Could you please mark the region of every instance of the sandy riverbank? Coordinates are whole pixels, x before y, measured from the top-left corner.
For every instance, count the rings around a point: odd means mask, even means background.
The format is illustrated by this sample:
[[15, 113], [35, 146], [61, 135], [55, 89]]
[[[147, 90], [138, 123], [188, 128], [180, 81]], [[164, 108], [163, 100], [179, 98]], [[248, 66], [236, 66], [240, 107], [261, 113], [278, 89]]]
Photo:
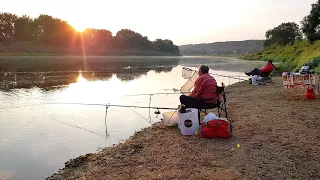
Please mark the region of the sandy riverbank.
[[65, 164], [65, 168], [47, 179], [320, 179], [320, 119], [319, 115], [320, 109], [320, 97], [313, 101], [305, 101], [303, 93], [283, 89], [281, 79], [277, 78], [273, 84], [254, 87], [245, 82], [226, 87], [229, 113], [229, 118], [233, 126], [233, 137], [227, 140], [213, 139], [202, 139], [197, 136], [182, 136], [177, 128], [167, 127], [157, 124], [140, 132], [125, 142], [116, 146], [107, 148], [96, 154], [88, 154], [69, 161]]

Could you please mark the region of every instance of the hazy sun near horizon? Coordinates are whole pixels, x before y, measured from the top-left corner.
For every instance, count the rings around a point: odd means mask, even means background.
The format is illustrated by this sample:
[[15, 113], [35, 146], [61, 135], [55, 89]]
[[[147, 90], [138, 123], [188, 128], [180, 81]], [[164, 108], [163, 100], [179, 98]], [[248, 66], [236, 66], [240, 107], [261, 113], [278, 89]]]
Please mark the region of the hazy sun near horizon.
[[80, 23], [74, 23], [70, 22], [70, 24], [73, 28], [79, 32], [83, 32], [84, 30], [88, 28], [88, 26], [87, 28], [84, 24]]

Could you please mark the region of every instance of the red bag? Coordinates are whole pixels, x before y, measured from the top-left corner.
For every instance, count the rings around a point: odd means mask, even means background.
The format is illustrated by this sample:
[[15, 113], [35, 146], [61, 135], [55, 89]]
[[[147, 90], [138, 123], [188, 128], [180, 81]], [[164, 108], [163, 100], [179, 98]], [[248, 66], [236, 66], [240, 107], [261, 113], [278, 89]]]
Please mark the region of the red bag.
[[226, 139], [231, 138], [232, 132], [232, 130], [230, 122], [227, 120], [212, 120], [207, 123], [207, 124], [204, 122], [200, 123], [202, 124], [202, 127], [200, 131], [200, 137], [205, 138], [222, 138]]

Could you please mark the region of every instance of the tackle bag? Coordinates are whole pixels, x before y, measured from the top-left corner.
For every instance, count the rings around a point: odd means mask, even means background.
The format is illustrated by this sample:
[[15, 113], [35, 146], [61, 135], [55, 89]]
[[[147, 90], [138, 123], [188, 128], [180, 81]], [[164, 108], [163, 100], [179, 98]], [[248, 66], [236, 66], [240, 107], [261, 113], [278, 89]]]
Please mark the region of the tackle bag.
[[231, 123], [227, 120], [216, 119], [208, 122], [207, 124], [204, 122], [201, 123], [200, 136], [202, 138], [221, 138], [226, 139], [231, 138], [232, 134], [232, 128]]

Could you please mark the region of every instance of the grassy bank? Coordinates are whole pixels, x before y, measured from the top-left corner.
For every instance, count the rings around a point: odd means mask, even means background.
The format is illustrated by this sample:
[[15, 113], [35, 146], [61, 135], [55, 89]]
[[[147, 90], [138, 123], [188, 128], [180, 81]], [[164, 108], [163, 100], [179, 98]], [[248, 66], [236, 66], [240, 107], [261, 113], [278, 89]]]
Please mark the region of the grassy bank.
[[296, 71], [300, 69], [306, 63], [310, 65], [314, 68], [315, 72], [320, 73], [320, 41], [315, 42], [314, 44], [310, 44], [309, 42], [305, 41], [297, 41], [294, 45], [280, 46], [274, 45], [256, 53], [245, 55], [240, 58], [247, 60], [264, 60], [271, 59], [277, 62], [281, 63], [276, 69], [276, 73], [280, 73], [284, 71]]

